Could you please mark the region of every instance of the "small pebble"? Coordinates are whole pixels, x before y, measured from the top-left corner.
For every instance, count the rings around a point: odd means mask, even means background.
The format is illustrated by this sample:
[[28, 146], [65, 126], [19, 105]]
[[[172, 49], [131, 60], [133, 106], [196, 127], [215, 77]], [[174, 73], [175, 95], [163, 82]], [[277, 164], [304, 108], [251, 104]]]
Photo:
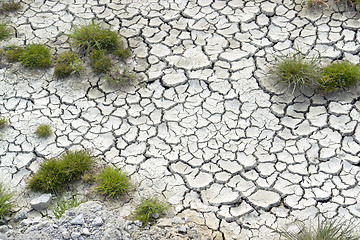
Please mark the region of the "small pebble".
[[64, 231], [63, 230], [62, 235], [65, 240], [70, 239], [70, 233], [68, 231]]
[[73, 225], [83, 225], [85, 223], [83, 214], [80, 214], [78, 215], [72, 220], [69, 222]]
[[161, 216], [157, 213], [154, 213], [150, 216], [154, 219], [157, 219]]
[[75, 239], [81, 236], [82, 235], [78, 232], [72, 232], [71, 234], [71, 238]]
[[137, 220], [133, 222], [135, 223], [134, 224], [139, 227], [143, 227], [141, 226], [143, 225], [141, 221]]
[[8, 238], [5, 234], [1, 233], [0, 234], [0, 240], [8, 240]]
[[98, 226], [96, 227], [103, 225], [103, 219], [101, 217], [97, 217], [92, 221], [92, 225], [94, 226]]
[[184, 226], [179, 226], [177, 230], [178, 233], [182, 233], [183, 234], [187, 233], [187, 227], [183, 225]]
[[90, 235], [90, 232], [88, 228], [83, 228], [82, 233], [84, 235], [88, 235], [86, 236]]
[[4, 225], [0, 226], [0, 233], [6, 233], [9, 229], [7, 225]]

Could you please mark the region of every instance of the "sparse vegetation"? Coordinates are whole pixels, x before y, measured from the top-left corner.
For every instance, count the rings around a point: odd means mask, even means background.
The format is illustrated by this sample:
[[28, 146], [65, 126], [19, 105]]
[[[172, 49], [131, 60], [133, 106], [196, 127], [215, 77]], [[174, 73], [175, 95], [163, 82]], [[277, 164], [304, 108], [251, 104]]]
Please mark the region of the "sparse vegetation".
[[6, 190], [2, 183], [0, 183], [0, 220], [11, 211], [13, 206], [12, 201], [13, 194], [8, 192], [7, 188]]
[[14, 12], [20, 10], [21, 6], [20, 2], [16, 2], [12, 0], [10, 1], [1, 3], [0, 11], [4, 13], [5, 12]]
[[351, 0], [354, 2], [352, 3], [356, 3], [355, 4], [358, 8], [360, 11], [360, 0]]
[[65, 198], [65, 196], [61, 196], [61, 197], [56, 199], [55, 203], [50, 207], [50, 209], [56, 218], [56, 219], [60, 219], [61, 217], [65, 212], [66, 211], [72, 208], [74, 208], [78, 206], [85, 201], [79, 201], [77, 195], [73, 195], [69, 198]]
[[342, 3], [348, 6], [348, 5], [353, 6], [357, 6], [359, 9], [360, 11], [360, 0], [336, 0], [337, 3]]
[[345, 61], [341, 62], [336, 62], [329, 65], [323, 68], [321, 78], [318, 79], [318, 84], [321, 91], [326, 93], [340, 90], [344, 90], [356, 84], [360, 79], [360, 68], [358, 65]]
[[8, 120], [4, 117], [0, 117], [0, 129], [6, 127], [8, 124]]
[[97, 174], [96, 179], [97, 186], [96, 189], [99, 193], [109, 197], [112, 198], [120, 196], [128, 191], [130, 186], [129, 179], [125, 173], [118, 169], [113, 167], [108, 166], [104, 168]]
[[11, 62], [16, 62], [20, 60], [20, 56], [24, 50], [22, 47], [16, 46], [10, 46], [6, 48], [5, 56], [8, 61]]
[[70, 39], [71, 43], [82, 51], [89, 53], [93, 50], [109, 51], [113, 51], [119, 48], [120, 44], [118, 34], [108, 29], [102, 27], [98, 24], [93, 21], [90, 24], [84, 25], [78, 27], [73, 25], [73, 32], [67, 35]]
[[130, 49], [128, 48], [120, 48], [116, 49], [113, 53], [113, 54], [121, 59], [126, 59], [130, 57], [131, 57], [132, 53]]
[[69, 76], [72, 74], [76, 73], [80, 73], [80, 72], [82, 68], [79, 59], [75, 53], [70, 51], [67, 51], [60, 54], [59, 55], [56, 61], [56, 63], [54, 73], [56, 77], [60, 78], [64, 78]]
[[134, 214], [136, 216], [134, 216], [136, 220], [139, 220], [144, 224], [152, 223], [153, 222], [159, 218], [165, 215], [167, 208], [165, 205], [156, 198], [153, 198], [147, 197], [142, 199], [140, 204], [136, 207]]
[[305, 228], [303, 224], [298, 224], [299, 231], [293, 232], [295, 231], [288, 231], [284, 229], [278, 230], [273, 230], [280, 234], [284, 238], [288, 240], [359, 240], [360, 238], [354, 234], [354, 228], [355, 226], [351, 223], [347, 223], [343, 221], [339, 221], [326, 219], [321, 221], [319, 217], [317, 226], [313, 228]]
[[100, 166], [94, 166], [94, 167], [90, 169], [90, 170], [83, 174], [82, 178], [80, 179], [86, 183], [91, 184], [95, 183], [97, 174], [98, 174]]
[[0, 40], [5, 40], [9, 36], [11, 32], [6, 23], [0, 23]]
[[49, 125], [45, 124], [40, 124], [37, 128], [35, 132], [36, 135], [40, 138], [44, 138], [49, 137], [52, 133], [51, 127]]
[[131, 72], [129, 72], [126, 68], [121, 71], [119, 70], [111, 72], [106, 74], [105, 78], [111, 85], [118, 86], [123, 86], [128, 84], [136, 78], [135, 74]]
[[5, 54], [5, 52], [4, 48], [0, 48], [0, 61], [2, 59]]
[[90, 56], [90, 65], [94, 71], [94, 72], [99, 73], [104, 73], [108, 72], [111, 68], [112, 66], [111, 59], [105, 55], [104, 51], [100, 50], [93, 50]]
[[40, 165], [40, 169], [34, 174], [30, 178], [28, 183], [28, 187], [33, 190], [38, 191], [49, 192], [62, 190], [67, 184], [74, 180], [80, 179], [84, 173], [90, 170], [94, 162], [94, 158], [86, 151], [71, 151], [62, 155], [58, 158], [53, 158], [48, 160], [44, 162]]
[[72, 70], [72, 74], [80, 74], [81, 70], [82, 70], [82, 66], [80, 62], [80, 59], [78, 58], [74, 58], [76, 59], [72, 62], [70, 64]]
[[316, 58], [307, 59], [302, 53], [297, 53], [275, 58], [277, 62], [273, 64], [269, 70], [270, 76], [275, 79], [279, 82], [284, 84], [294, 89], [298, 87], [302, 87], [312, 85], [316, 82], [320, 75], [320, 71], [319, 60]]
[[103, 27], [99, 24], [92, 21], [91, 23], [80, 26], [73, 26], [73, 29], [71, 33], [67, 35], [70, 39], [70, 43], [77, 48], [83, 53], [89, 55], [90, 65], [95, 73], [101, 74], [109, 72], [112, 66], [111, 58], [106, 54], [112, 54], [117, 57], [121, 59], [125, 59], [131, 56], [131, 52], [129, 48], [125, 48], [123, 43], [121, 42], [117, 33]]
[[308, 0], [307, 3], [308, 6], [311, 7], [326, 6], [328, 6], [326, 2], [323, 0]]
[[49, 49], [43, 45], [41, 44], [31, 44], [27, 46], [26, 46], [24, 50], [25, 51], [22, 51], [19, 57], [19, 61], [21, 62], [23, 66], [31, 68], [31, 69], [36, 68], [43, 68], [50, 67], [51, 65], [51, 54]]

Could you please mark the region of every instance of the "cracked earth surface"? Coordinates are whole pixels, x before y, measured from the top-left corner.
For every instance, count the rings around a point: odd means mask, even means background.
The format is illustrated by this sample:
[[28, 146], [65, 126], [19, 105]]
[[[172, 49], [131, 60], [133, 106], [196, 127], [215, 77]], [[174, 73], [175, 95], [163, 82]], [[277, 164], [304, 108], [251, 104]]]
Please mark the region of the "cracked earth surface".
[[[329, 8], [310, 10], [299, 1], [216, 1], [206, 0], [114, 1], [100, 0], [52, 1], [24, 0], [21, 12], [3, 17], [16, 30], [15, 37], [1, 45], [39, 43], [48, 45], [53, 53], [70, 48], [66, 35], [74, 24], [81, 24], [96, 18], [124, 37], [135, 55], [126, 63], [142, 78], [141, 82], [120, 90], [109, 87], [102, 79], [88, 71], [81, 76], [60, 80], [54, 79], [52, 70], [31, 71], [16, 65], [3, 67], [0, 71], [0, 114], [9, 119], [10, 126], [2, 131], [0, 139], [1, 179], [25, 200], [28, 193], [24, 193], [27, 177], [47, 158], [59, 155], [68, 149], [90, 149], [103, 162], [124, 168], [143, 193], [158, 193], [173, 206], [175, 212], [211, 229], [214, 235], [228, 239], [275, 239], [279, 237], [267, 227], [285, 227], [296, 220], [304, 221], [315, 218], [319, 214], [323, 216], [353, 219], [360, 217], [359, 193], [360, 167], [359, 155], [360, 149], [360, 101], [358, 88], [324, 96], [309, 90], [293, 90], [278, 85], [264, 74], [274, 55], [285, 54], [297, 48], [308, 55], [320, 55], [325, 63], [341, 58], [359, 64], [360, 40], [359, 14], [353, 9], [329, 3]], [[55, 134], [47, 140], [38, 140], [33, 132], [39, 123], [49, 123]]]

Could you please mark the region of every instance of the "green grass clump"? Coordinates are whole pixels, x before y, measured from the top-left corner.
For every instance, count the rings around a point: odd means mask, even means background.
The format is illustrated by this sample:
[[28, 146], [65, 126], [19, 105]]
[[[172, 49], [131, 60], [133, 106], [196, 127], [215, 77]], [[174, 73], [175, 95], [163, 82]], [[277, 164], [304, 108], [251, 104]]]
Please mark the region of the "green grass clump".
[[2, 183], [0, 183], [0, 220], [11, 211], [13, 206], [12, 201], [13, 194], [8, 192], [4, 187]]
[[20, 10], [21, 6], [20, 2], [16, 2], [12, 0], [11, 1], [5, 2], [2, 3], [0, 9], [1, 12], [14, 12]]
[[9, 36], [11, 32], [6, 23], [0, 23], [0, 40], [4, 40]]
[[28, 188], [36, 191], [49, 192], [55, 192], [61, 190], [68, 184], [72, 181], [80, 179], [83, 174], [90, 170], [94, 162], [94, 158], [86, 151], [70, 151], [60, 156], [58, 159], [54, 158], [48, 160], [44, 162], [40, 165], [40, 169], [34, 174], [30, 178], [28, 184]]
[[0, 48], [0, 60], [1, 60], [3, 56], [4, 56], [6, 51], [5, 50], [4, 48]]
[[113, 198], [121, 195], [127, 192], [128, 191], [130, 186], [129, 179], [125, 173], [118, 169], [113, 167], [107, 166], [98, 173], [95, 180], [97, 184], [96, 190], [101, 194], [105, 195], [111, 198]]
[[326, 93], [340, 90], [344, 90], [356, 84], [360, 79], [360, 68], [358, 65], [351, 63], [347, 61], [342, 61], [344, 62], [339, 62], [333, 63], [323, 68], [322, 73], [322, 77], [318, 79], [319, 89]]
[[126, 59], [132, 56], [132, 53], [130, 49], [128, 48], [120, 48], [116, 49], [113, 53], [113, 54], [121, 59]]
[[352, 0], [358, 8], [360, 11], [360, 0]]
[[140, 220], [143, 224], [146, 224], [154, 222], [155, 220], [165, 215], [167, 208], [165, 205], [156, 198], [153, 198], [147, 197], [142, 199], [140, 204], [136, 207], [134, 214], [136, 216], [134, 216], [136, 220]]
[[103, 50], [112, 51], [118, 49], [120, 45], [119, 36], [114, 32], [108, 29], [102, 27], [98, 24], [93, 21], [89, 24], [80, 26], [73, 26], [73, 32], [67, 35], [70, 39], [71, 43], [82, 51], [84, 51], [88, 53], [93, 50]]
[[305, 228], [302, 224], [298, 224], [299, 231], [295, 232], [284, 230], [285, 229], [279, 230], [273, 230], [278, 233], [283, 237], [288, 240], [359, 240], [360, 238], [354, 234], [354, 230], [355, 226], [351, 223], [347, 223], [343, 221], [339, 221], [328, 219], [320, 221], [319, 217], [317, 226], [313, 228]]
[[307, 3], [308, 6], [311, 7], [316, 7], [321, 5], [321, 6], [325, 5], [323, 6], [327, 6], [326, 2], [323, 0], [308, 0]]
[[4, 117], [0, 117], [0, 129], [6, 127], [8, 124], [8, 120]]
[[319, 60], [316, 58], [307, 59], [304, 54], [299, 53], [291, 54], [285, 56], [277, 57], [275, 62], [269, 71], [271, 77], [275, 79], [279, 82], [294, 88], [312, 85], [316, 82], [320, 75], [319, 66]]
[[56, 77], [60, 78], [64, 78], [69, 76], [74, 73], [80, 73], [80, 72], [82, 68], [79, 59], [75, 53], [70, 51], [67, 51], [60, 54], [59, 55], [56, 61], [56, 63], [54, 73]]
[[111, 68], [112, 66], [111, 59], [105, 55], [104, 51], [100, 50], [94, 50], [91, 52], [90, 59], [90, 65], [95, 73], [104, 73], [108, 72]]
[[66, 199], [63, 195], [59, 198], [57, 198], [55, 203], [50, 208], [50, 209], [56, 218], [56, 219], [60, 219], [61, 217], [65, 212], [66, 211], [72, 208], [74, 208], [78, 206], [85, 201], [79, 201], [76, 195], [71, 196], [71, 197]]
[[51, 54], [49, 49], [43, 45], [41, 44], [31, 44], [27, 46], [26, 46], [24, 50], [20, 55], [19, 57], [19, 61], [21, 62], [23, 66], [31, 68], [31, 69], [36, 68], [43, 68], [50, 67], [51, 65]]
[[20, 57], [22, 53], [25, 50], [21, 47], [17, 46], [10, 46], [6, 48], [5, 56], [8, 61], [11, 62], [15, 62], [20, 61]]
[[44, 138], [49, 137], [52, 133], [51, 127], [48, 125], [44, 124], [40, 124], [37, 128], [35, 132], [36, 135], [40, 138]]
[[135, 74], [131, 72], [130, 72], [126, 69], [121, 70], [123, 71], [117, 71], [111, 72], [106, 74], [105, 78], [111, 85], [118, 86], [123, 86], [128, 84], [136, 78]]
[[92, 21], [91, 23], [80, 26], [73, 26], [73, 29], [71, 33], [67, 34], [69, 38], [71, 44], [80, 50], [80, 52], [84, 53], [89, 56], [90, 61], [90, 65], [95, 73], [99, 74], [108, 72], [111, 69], [112, 65], [111, 59], [106, 54], [112, 54], [117, 57], [121, 59], [125, 59], [133, 55], [129, 48], [125, 48], [122, 42], [121, 42], [117, 33], [103, 27], [99, 24]]

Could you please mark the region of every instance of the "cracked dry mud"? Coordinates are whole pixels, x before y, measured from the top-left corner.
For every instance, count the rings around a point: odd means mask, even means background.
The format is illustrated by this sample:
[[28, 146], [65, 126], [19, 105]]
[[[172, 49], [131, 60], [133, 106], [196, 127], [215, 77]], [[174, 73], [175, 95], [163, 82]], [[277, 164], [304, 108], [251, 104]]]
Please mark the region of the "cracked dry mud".
[[[42, 1], [22, 0], [22, 11], [3, 17], [15, 30], [16, 36], [1, 45], [39, 43], [48, 45], [53, 53], [70, 48], [66, 35], [74, 24], [82, 24], [97, 19], [124, 37], [135, 55], [127, 63], [143, 79], [124, 89], [111, 88], [100, 78], [89, 71], [81, 76], [58, 80], [53, 77], [53, 71], [24, 69], [18, 65], [6, 66], [0, 70], [0, 114], [9, 119], [10, 126], [3, 130], [0, 138], [1, 180], [19, 194], [18, 205], [27, 207], [29, 192], [25, 189], [27, 177], [47, 158], [59, 155], [68, 149], [89, 149], [104, 162], [126, 169], [141, 194], [158, 194], [172, 205], [177, 216], [186, 216], [198, 224], [208, 227], [213, 237], [229, 239], [278, 239], [269, 227], [286, 227], [294, 222], [311, 220], [319, 214], [323, 216], [357, 220], [360, 216], [359, 194], [360, 110], [359, 89], [355, 87], [345, 92], [322, 95], [307, 89], [294, 91], [278, 85], [264, 74], [274, 56], [298, 49], [310, 56], [320, 55], [325, 63], [340, 58], [359, 64], [360, 40], [360, 14], [350, 7], [329, 3], [329, 8], [309, 9], [300, 1], [240, 1], [183, 0], [131, 1], [92, 0]], [[55, 134], [47, 140], [38, 140], [33, 132], [39, 123], [49, 123]]]

